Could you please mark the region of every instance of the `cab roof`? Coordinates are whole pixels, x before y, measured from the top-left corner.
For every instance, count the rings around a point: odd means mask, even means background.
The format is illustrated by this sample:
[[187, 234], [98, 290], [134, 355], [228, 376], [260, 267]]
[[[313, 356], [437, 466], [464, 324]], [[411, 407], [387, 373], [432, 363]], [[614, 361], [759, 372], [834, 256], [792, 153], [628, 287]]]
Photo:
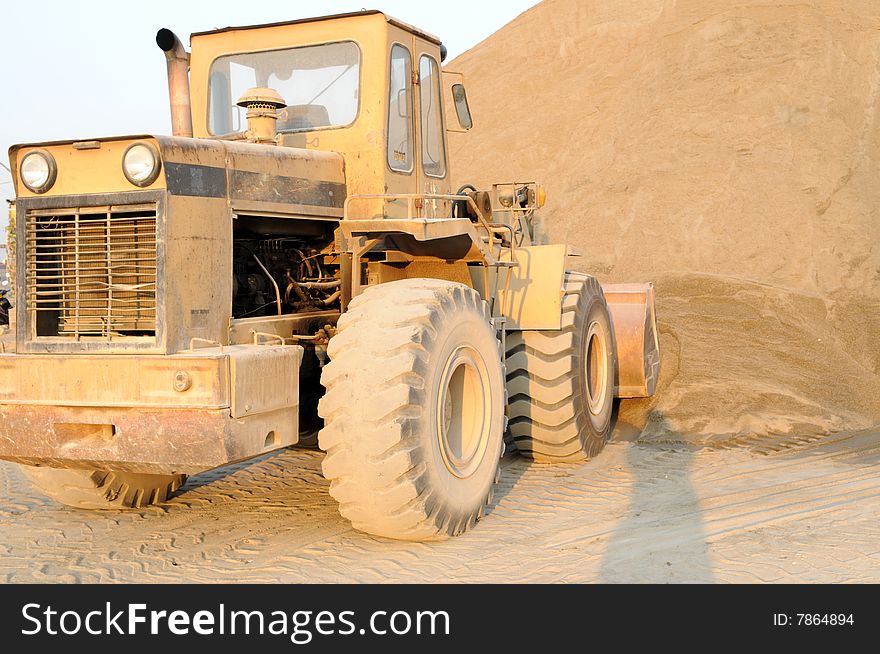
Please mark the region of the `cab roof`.
[[408, 31], [438, 45], [442, 44], [440, 39], [435, 36], [377, 10], [362, 10], [362, 11], [337, 14], [272, 23], [243, 26], [232, 26], [211, 30], [192, 33], [191, 38], [199, 36], [223, 33], [227, 32], [249, 30], [308, 23], [370, 15], [382, 15], [388, 23]]

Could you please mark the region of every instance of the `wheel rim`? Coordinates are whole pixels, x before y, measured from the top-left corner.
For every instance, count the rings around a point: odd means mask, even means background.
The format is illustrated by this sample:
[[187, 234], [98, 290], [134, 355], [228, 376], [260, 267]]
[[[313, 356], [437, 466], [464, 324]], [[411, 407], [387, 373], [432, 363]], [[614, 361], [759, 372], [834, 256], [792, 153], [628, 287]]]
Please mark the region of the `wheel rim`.
[[590, 324], [587, 336], [587, 341], [585, 361], [585, 378], [586, 382], [589, 408], [592, 415], [599, 415], [603, 411], [606, 401], [606, 393], [608, 382], [607, 347], [607, 336], [604, 328], [599, 322], [595, 321]]
[[484, 363], [477, 351], [468, 346], [461, 346], [451, 353], [444, 368], [437, 396], [437, 431], [440, 453], [446, 467], [450, 473], [459, 478], [466, 478], [474, 474], [483, 459], [489, 438], [491, 411], [488, 372]]

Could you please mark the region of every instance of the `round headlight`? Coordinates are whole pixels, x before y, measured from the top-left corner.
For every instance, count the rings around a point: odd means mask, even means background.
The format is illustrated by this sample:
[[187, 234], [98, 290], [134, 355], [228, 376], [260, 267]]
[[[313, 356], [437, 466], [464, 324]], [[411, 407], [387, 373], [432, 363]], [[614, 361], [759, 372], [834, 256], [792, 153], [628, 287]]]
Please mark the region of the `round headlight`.
[[133, 184], [140, 187], [147, 187], [156, 180], [161, 168], [159, 154], [155, 147], [147, 143], [139, 142], [131, 145], [125, 151], [122, 162], [122, 167], [125, 177]]
[[49, 190], [56, 180], [57, 169], [53, 156], [46, 151], [40, 149], [29, 153], [22, 159], [19, 170], [21, 180], [28, 189], [35, 193], [43, 193]]

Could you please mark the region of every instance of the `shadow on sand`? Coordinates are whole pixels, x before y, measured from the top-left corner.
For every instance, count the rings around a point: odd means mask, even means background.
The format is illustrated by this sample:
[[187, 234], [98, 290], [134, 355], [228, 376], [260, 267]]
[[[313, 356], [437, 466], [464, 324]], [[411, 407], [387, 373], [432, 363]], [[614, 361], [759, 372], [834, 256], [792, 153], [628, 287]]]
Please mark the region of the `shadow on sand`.
[[636, 439], [624, 438], [633, 441], [628, 446], [626, 461], [632, 476], [630, 503], [626, 514], [618, 524], [610, 540], [599, 571], [599, 581], [609, 583], [708, 583], [714, 581], [713, 568], [706, 541], [706, 533], [698, 497], [691, 481], [690, 471], [695, 453], [693, 448], [684, 444], [658, 445], [639, 443]]

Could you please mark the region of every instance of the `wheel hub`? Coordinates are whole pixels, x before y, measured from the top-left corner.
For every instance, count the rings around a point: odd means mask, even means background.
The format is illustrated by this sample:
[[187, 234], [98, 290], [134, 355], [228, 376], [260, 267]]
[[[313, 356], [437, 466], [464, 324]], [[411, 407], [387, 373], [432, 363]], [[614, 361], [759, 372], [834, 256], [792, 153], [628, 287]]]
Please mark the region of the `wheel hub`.
[[603, 411], [606, 401], [606, 392], [608, 383], [607, 346], [607, 335], [603, 326], [598, 321], [593, 321], [588, 328], [585, 362], [585, 373], [589, 410], [594, 415], [598, 415]]
[[491, 410], [487, 367], [477, 351], [468, 346], [460, 346], [451, 353], [444, 367], [437, 395], [437, 430], [440, 454], [448, 471], [458, 478], [466, 478], [473, 474], [483, 459], [489, 439]]

